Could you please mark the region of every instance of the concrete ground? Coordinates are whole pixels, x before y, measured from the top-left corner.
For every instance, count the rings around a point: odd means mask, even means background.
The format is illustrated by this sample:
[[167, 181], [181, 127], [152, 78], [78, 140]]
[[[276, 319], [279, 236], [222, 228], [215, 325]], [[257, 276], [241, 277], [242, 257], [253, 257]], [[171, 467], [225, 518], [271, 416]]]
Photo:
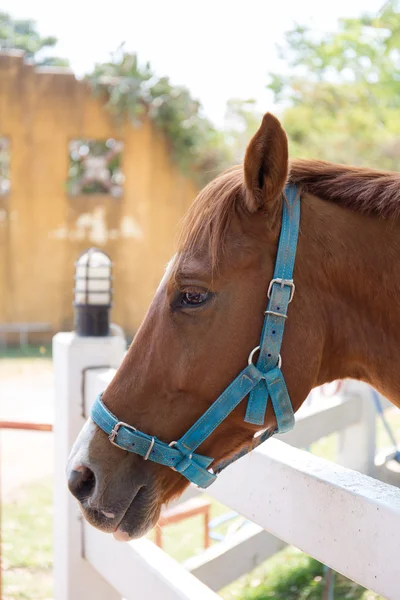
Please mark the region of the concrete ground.
[[[52, 361], [46, 358], [24, 358], [10, 359], [0, 359], [0, 420], [27, 421], [52, 423], [54, 413], [53, 380]], [[53, 457], [53, 434], [48, 432], [5, 430], [0, 430], [1, 485], [3, 501], [9, 499], [18, 488], [23, 485], [52, 474], [54, 466]]]

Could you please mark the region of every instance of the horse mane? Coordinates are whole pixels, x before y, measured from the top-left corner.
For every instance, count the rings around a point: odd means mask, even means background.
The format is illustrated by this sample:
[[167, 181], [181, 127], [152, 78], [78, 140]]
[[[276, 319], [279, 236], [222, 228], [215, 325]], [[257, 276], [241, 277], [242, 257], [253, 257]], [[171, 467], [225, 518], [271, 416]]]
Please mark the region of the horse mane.
[[[289, 182], [298, 185], [300, 192], [306, 192], [360, 213], [379, 216], [386, 219], [395, 219], [400, 217], [400, 173], [337, 164], [316, 160], [294, 159], [290, 166]], [[232, 219], [241, 211], [245, 210], [243, 201], [245, 192], [243, 166], [239, 165], [228, 169], [208, 184], [197, 196], [184, 218], [178, 244], [178, 253], [193, 253], [201, 242], [207, 240], [212, 265], [217, 265], [219, 255], [223, 250]]]
[[400, 215], [400, 173], [387, 171], [380, 171], [361, 167], [330, 163], [325, 161], [296, 159], [292, 161], [290, 170], [289, 181], [298, 185], [301, 190], [309, 193], [362, 214], [376, 215], [386, 219], [397, 219]]

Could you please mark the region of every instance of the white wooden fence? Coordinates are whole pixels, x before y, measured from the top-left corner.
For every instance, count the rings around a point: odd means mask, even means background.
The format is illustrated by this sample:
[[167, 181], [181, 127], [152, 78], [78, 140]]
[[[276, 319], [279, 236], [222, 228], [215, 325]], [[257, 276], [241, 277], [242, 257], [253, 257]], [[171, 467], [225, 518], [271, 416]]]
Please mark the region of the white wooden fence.
[[[375, 412], [366, 385], [348, 384], [342, 396], [324, 400], [323, 410], [320, 402], [312, 402], [300, 411], [295, 430], [279, 439], [272, 439], [222, 473], [206, 492], [253, 522], [222, 542], [214, 545], [198, 557], [188, 560], [183, 567], [149, 541], [141, 540], [123, 544], [89, 526], [81, 519], [76, 502], [68, 492], [65, 479], [65, 467], [70, 448], [84, 422], [96, 395], [106, 387], [126, 351], [123, 337], [95, 338], [79, 338], [71, 333], [60, 333], [54, 337], [54, 353], [56, 404], [55, 433], [56, 455], [55, 510], [55, 600], [115, 600], [123, 598], [134, 600], [146, 597], [152, 600], [187, 599], [211, 600], [219, 597], [215, 592], [281, 549], [286, 544], [292, 544], [357, 582], [391, 600], [400, 600], [398, 560], [400, 553], [400, 490], [370, 477], [364, 473], [386, 478], [385, 465], [375, 466]], [[333, 432], [340, 432], [337, 465], [292, 446], [304, 447]], [[390, 478], [397, 481], [392, 472]]]

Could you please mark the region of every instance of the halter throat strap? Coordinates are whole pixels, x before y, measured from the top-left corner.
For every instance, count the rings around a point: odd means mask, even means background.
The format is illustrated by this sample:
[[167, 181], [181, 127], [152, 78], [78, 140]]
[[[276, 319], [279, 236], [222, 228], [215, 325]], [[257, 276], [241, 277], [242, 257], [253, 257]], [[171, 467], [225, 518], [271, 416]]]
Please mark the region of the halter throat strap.
[[[300, 199], [295, 185], [288, 185], [285, 190], [282, 213], [282, 223], [274, 274], [267, 291], [268, 303], [259, 345], [250, 352], [248, 364], [209, 408], [179, 440], [166, 443], [154, 437], [139, 431], [131, 425], [121, 422], [105, 406], [100, 395], [94, 403], [91, 415], [94, 422], [109, 435], [110, 442], [124, 450], [138, 454], [144, 458], [172, 468], [180, 473], [191, 482], [203, 488], [208, 487], [215, 479], [217, 473], [277, 432], [282, 433], [292, 429], [295, 422], [293, 409], [281, 368], [282, 364], [280, 352], [289, 305], [293, 298], [295, 290], [293, 275], [300, 221]], [[230, 414], [247, 395], [249, 397], [244, 421], [263, 427], [267, 405], [270, 397], [277, 422], [276, 431], [266, 430], [233, 458], [218, 464], [214, 473], [210, 469], [213, 458], [194, 452]]]

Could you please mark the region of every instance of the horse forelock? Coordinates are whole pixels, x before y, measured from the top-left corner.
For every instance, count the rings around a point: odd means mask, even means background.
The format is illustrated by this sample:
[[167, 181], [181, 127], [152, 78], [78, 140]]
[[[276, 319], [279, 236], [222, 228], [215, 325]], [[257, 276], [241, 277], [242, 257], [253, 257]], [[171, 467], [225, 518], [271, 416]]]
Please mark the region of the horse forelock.
[[178, 243], [178, 256], [184, 256], [196, 254], [200, 248], [204, 251], [204, 244], [208, 245], [207, 250], [212, 267], [216, 269], [221, 253], [225, 246], [227, 237], [233, 218], [238, 214], [238, 208], [243, 206], [244, 182], [243, 167], [239, 165], [227, 170], [207, 185], [198, 195], [184, 217]]

